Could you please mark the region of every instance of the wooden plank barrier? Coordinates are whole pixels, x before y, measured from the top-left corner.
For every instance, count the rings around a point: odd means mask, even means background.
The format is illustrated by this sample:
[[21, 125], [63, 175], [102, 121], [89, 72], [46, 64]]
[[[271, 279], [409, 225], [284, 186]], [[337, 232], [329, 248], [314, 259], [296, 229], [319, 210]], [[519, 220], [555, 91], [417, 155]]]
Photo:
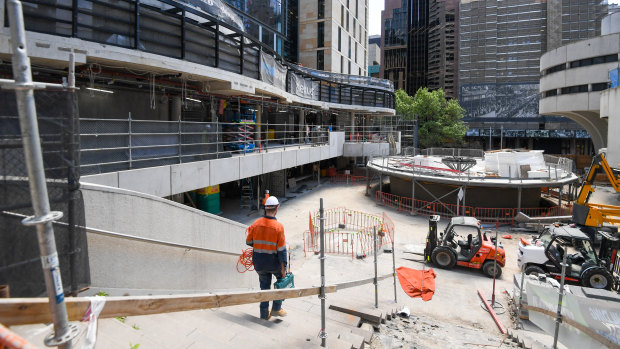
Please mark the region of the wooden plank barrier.
[[[129, 316], [150, 315], [164, 313], [216, 308], [283, 299], [298, 298], [319, 295], [321, 287], [309, 287], [307, 288], [268, 290], [210, 294], [168, 295], [146, 296], [106, 297], [106, 303], [98, 318], [108, 318]], [[16, 298], [0, 299], [0, 323], [7, 326], [43, 323], [48, 323], [52, 321], [49, 311], [48, 298]], [[90, 299], [86, 297], [65, 298], [69, 321], [80, 321], [90, 306]], [[325, 286], [325, 293], [333, 293], [340, 289], [372, 283], [375, 277]], [[392, 274], [378, 276], [378, 280], [389, 278]]]

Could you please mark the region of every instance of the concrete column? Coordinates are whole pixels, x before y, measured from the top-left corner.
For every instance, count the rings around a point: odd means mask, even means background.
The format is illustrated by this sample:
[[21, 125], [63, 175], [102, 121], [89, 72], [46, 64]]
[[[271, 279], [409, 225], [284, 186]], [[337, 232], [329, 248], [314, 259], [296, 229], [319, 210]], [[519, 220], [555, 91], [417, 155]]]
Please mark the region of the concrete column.
[[299, 144], [301, 144], [305, 143], [305, 111], [304, 109], [300, 109], [299, 114], [299, 118], [298, 122], [299, 126], [299, 141], [298, 139]]
[[522, 187], [519, 186], [518, 189], [517, 208], [519, 213], [521, 212], [521, 208], [522, 194]]
[[562, 202], [562, 193], [563, 189], [561, 185], [559, 188], [558, 186], [558, 206], [560, 206], [561, 208]]
[[176, 121], [180, 120], [182, 112], [182, 102], [181, 97], [177, 96], [173, 96], [175, 97], [171, 97], [172, 101], [170, 109], [170, 121]]
[[576, 154], [576, 140], [577, 139], [574, 138], [570, 139], [570, 154]]
[[533, 149], [534, 145], [534, 139], [532, 138], [528, 138], [528, 149], [531, 150]]
[[262, 141], [261, 132], [262, 112], [262, 106], [260, 105], [256, 105], [255, 110], [256, 108], [256, 127], [255, 132], [256, 130], [255, 141], [255, 149], [261, 149]]
[[[350, 133], [351, 131], [350, 136], [351, 134], [349, 141], [353, 140], [352, 137], [354, 137], [355, 131], [355, 112], [350, 112]], [[345, 132], [345, 136], [346, 138], [346, 134]]]

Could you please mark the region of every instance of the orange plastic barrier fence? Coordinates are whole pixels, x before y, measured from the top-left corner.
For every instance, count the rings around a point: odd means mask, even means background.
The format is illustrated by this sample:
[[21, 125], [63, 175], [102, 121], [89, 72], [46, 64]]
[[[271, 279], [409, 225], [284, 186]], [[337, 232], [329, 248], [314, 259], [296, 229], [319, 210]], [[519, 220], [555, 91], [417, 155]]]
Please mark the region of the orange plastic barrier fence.
[[37, 349], [37, 347], [31, 344], [7, 328], [0, 324], [0, 349]]
[[[498, 223], [514, 225], [514, 219], [519, 211], [517, 208], [487, 208], [467, 206], [436, 202], [432, 202], [421, 200], [413, 200], [413, 206], [411, 197], [405, 197], [379, 191], [376, 191], [376, 204], [389, 207], [401, 211], [414, 212], [415, 214], [426, 215], [439, 215], [443, 217], [453, 217], [457, 215], [474, 217], [484, 223]], [[572, 215], [572, 208], [568, 207], [553, 206], [555, 207], [535, 208], [522, 208], [521, 211], [531, 217]]]

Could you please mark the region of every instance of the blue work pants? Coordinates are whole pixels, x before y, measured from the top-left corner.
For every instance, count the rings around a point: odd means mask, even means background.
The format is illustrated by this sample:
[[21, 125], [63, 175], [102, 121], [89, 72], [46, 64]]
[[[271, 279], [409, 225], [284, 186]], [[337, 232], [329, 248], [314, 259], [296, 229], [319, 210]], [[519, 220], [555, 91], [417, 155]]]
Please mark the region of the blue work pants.
[[[279, 281], [283, 276], [280, 270], [276, 271], [257, 271], [259, 278], [259, 284], [261, 290], [267, 290], [271, 289], [272, 275], [276, 277], [276, 281]], [[260, 317], [264, 319], [268, 319], [269, 309], [269, 302], [260, 302]], [[273, 302], [272, 311], [280, 311], [283, 300], [274, 300]]]

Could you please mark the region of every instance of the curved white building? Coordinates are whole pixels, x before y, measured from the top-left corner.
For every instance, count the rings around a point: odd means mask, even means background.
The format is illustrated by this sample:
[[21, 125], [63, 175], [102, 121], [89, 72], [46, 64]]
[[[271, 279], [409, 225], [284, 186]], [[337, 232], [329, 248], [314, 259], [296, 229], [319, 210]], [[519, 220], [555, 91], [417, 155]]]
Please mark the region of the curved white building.
[[603, 19], [601, 36], [559, 47], [544, 54], [540, 60], [540, 70], [541, 74], [540, 87], [541, 97], [539, 107], [540, 114], [565, 116], [577, 122], [585, 128], [590, 135], [596, 149], [608, 146], [608, 122], [605, 115], [601, 114], [601, 92], [609, 88], [609, 72], [613, 69], [618, 67], [618, 55], [620, 51], [620, 12], [608, 16]]

